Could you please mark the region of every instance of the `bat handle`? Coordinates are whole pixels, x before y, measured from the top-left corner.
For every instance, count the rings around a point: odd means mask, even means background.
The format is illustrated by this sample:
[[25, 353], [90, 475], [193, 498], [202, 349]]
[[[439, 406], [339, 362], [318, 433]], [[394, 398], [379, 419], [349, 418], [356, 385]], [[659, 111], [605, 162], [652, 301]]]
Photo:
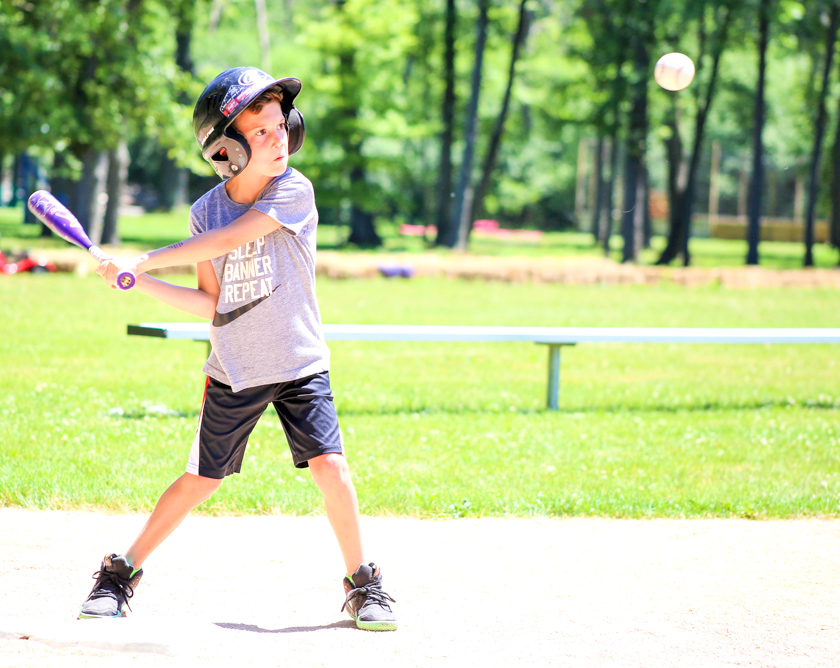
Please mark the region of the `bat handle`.
[[[136, 277], [134, 273], [129, 271], [122, 271], [117, 274], [116, 281], [117, 287], [122, 290], [127, 290], [132, 288], [136, 283]], [[91, 245], [88, 250], [95, 258], [101, 262], [107, 256], [102, 249], [95, 245]]]

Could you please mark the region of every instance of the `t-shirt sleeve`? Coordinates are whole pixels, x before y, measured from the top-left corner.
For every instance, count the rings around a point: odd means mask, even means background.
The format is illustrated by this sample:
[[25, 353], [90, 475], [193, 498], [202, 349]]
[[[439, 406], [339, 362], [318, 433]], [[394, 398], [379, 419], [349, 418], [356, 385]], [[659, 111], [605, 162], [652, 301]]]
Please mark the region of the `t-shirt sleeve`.
[[271, 217], [292, 234], [297, 235], [314, 219], [316, 210], [312, 185], [308, 180], [297, 174], [288, 177], [277, 179], [263, 196], [254, 204], [253, 208]]
[[203, 232], [206, 231], [206, 223], [197, 214], [196, 207], [194, 206], [190, 208], [189, 225], [190, 236], [194, 236]]

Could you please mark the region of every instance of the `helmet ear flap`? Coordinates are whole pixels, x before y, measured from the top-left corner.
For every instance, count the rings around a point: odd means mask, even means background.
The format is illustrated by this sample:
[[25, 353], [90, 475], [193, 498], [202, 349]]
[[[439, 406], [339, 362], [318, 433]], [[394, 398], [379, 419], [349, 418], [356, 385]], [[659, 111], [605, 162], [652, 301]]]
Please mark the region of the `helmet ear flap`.
[[246, 167], [251, 157], [250, 147], [244, 137], [233, 126], [229, 126], [219, 140], [213, 144], [212, 148], [203, 152], [204, 156], [211, 164], [218, 175], [223, 179], [228, 179], [234, 177]]
[[304, 120], [302, 114], [293, 106], [287, 115], [288, 135], [288, 153], [291, 155], [299, 151], [302, 146], [304, 141], [305, 129]]

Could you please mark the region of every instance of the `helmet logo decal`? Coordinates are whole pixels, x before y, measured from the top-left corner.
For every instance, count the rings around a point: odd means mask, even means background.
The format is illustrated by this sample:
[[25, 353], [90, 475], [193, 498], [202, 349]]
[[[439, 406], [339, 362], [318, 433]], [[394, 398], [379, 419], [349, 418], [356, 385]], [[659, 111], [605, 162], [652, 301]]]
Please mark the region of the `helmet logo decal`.
[[228, 117], [238, 109], [244, 100], [249, 100], [254, 95], [260, 92], [275, 80], [267, 74], [257, 69], [253, 69], [246, 71], [240, 75], [236, 84], [230, 86], [227, 90], [221, 104], [221, 111], [224, 116]]
[[250, 86], [256, 83], [264, 82], [273, 82], [274, 80], [266, 73], [260, 70], [253, 69], [242, 73], [238, 80], [239, 85], [246, 86]]

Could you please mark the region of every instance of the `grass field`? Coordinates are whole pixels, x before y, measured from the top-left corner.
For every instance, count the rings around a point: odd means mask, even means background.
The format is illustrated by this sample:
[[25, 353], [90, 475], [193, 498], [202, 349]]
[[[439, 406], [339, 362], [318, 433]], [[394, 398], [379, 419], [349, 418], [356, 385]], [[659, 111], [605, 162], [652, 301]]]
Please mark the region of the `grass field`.
[[[333, 342], [332, 378], [347, 447], [364, 513], [427, 517], [565, 515], [624, 517], [777, 517], [840, 516], [840, 356], [833, 346], [582, 345], [565, 350], [560, 412], [544, 411], [547, 350], [532, 344], [437, 344]], [[202, 393], [205, 346], [191, 342], [138, 339], [125, 336], [125, 323], [188, 318], [143, 296], [107, 290], [96, 277], [22, 275], [0, 279], [0, 296], [5, 309], [0, 350], [0, 504], [42, 508], [96, 508], [118, 511], [150, 509], [163, 489], [183, 471]], [[410, 281], [318, 279], [324, 322], [603, 326], [839, 327], [840, 321], [835, 290], [687, 288], [676, 286], [583, 286], [414, 279]], [[210, 513], [321, 513], [321, 500], [307, 473], [293, 469], [277, 420], [269, 413], [254, 432], [242, 474], [231, 479], [201, 510]]]

